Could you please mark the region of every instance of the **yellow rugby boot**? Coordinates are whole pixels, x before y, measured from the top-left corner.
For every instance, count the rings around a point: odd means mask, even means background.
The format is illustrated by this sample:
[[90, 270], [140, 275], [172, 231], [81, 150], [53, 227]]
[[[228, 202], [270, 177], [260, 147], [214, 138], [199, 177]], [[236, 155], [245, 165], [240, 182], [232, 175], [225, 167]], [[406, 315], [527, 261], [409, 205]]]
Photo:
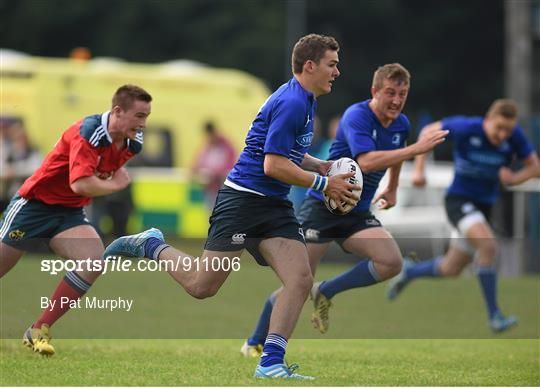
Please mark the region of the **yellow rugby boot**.
[[253, 345], [248, 345], [247, 340], [243, 345], [240, 350], [241, 354], [246, 357], [257, 358], [259, 358], [262, 354], [263, 348], [262, 344]]
[[325, 296], [321, 293], [319, 288], [322, 283], [315, 283], [311, 289], [310, 296], [314, 304], [314, 311], [312, 315], [311, 321], [315, 329], [319, 330], [323, 334], [327, 332], [329, 325], [329, 318], [328, 311], [332, 304], [330, 300]]
[[46, 356], [52, 356], [55, 352], [55, 348], [50, 344], [51, 338], [49, 331], [49, 325], [45, 324], [42, 324], [41, 328], [37, 328], [29, 327], [25, 332], [23, 336], [23, 344], [41, 355]]

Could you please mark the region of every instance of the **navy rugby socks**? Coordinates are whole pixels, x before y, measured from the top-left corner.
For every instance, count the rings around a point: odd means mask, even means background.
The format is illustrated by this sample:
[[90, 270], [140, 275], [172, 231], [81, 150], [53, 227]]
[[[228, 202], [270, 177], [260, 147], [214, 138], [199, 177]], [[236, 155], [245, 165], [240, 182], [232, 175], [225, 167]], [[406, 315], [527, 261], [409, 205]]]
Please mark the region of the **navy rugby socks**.
[[144, 249], [145, 253], [145, 257], [152, 260], [158, 260], [160, 252], [166, 248], [171, 246], [163, 242], [165, 241], [155, 237], [149, 237], [145, 244]]
[[419, 263], [411, 267], [406, 269], [405, 274], [407, 280], [411, 280], [420, 277], [436, 277], [440, 276], [439, 269], [439, 265], [442, 259], [443, 258], [439, 256]]
[[496, 299], [497, 274], [495, 268], [491, 267], [478, 267], [477, 270], [477, 274], [483, 293], [486, 305], [488, 310], [489, 318], [493, 318], [493, 317], [499, 310]]
[[267, 336], [266, 341], [263, 348], [263, 353], [259, 363], [260, 366], [265, 367], [284, 363], [284, 357], [287, 345], [287, 341], [284, 337], [276, 333], [272, 333]]
[[263, 344], [267, 336], [269, 327], [270, 319], [276, 297], [276, 292], [273, 292], [266, 301], [256, 326], [254, 331], [250, 338], [247, 340], [248, 346], [255, 346], [259, 344]]
[[354, 288], [369, 286], [380, 281], [380, 277], [375, 269], [374, 264], [371, 260], [363, 260], [347, 271], [330, 280], [323, 282], [319, 288], [321, 293], [330, 300], [335, 295], [346, 290]]

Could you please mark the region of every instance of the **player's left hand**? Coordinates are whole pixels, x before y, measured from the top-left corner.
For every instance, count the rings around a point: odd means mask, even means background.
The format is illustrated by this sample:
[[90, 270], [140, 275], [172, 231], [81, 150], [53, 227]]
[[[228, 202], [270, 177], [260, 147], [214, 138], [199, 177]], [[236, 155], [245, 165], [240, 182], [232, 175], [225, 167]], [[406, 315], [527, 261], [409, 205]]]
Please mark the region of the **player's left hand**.
[[393, 189], [386, 188], [386, 189], [382, 191], [377, 195], [375, 197], [372, 202], [373, 204], [377, 203], [378, 209], [382, 210], [386, 210], [391, 208], [395, 206], [397, 202], [397, 190]]
[[501, 182], [504, 186], [511, 186], [516, 184], [515, 181], [515, 175], [513, 171], [509, 168], [505, 167], [501, 167], [499, 171], [499, 178]]

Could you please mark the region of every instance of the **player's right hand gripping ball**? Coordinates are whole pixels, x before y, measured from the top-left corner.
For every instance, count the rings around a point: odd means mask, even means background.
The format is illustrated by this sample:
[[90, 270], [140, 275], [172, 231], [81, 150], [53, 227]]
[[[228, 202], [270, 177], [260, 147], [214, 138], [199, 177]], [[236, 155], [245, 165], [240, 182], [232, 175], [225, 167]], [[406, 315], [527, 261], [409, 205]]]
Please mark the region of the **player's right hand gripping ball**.
[[[353, 172], [356, 174], [349, 178], [349, 183], [363, 187], [363, 176], [359, 165], [352, 159], [345, 157], [333, 162], [327, 174], [328, 177], [349, 172]], [[343, 211], [340, 210], [334, 200], [328, 197], [328, 195], [324, 192], [324, 202], [329, 211], [337, 215], [344, 215], [350, 212], [355, 206], [344, 202], [342, 202]], [[362, 189], [358, 190], [350, 190], [353, 192], [359, 197], [361, 196]]]

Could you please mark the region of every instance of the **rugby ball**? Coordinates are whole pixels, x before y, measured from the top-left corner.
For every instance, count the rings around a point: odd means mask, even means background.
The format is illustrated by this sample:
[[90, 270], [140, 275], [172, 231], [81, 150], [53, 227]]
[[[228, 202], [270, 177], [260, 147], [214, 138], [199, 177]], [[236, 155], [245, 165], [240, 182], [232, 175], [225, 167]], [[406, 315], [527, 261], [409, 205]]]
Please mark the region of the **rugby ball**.
[[[353, 172], [356, 174], [349, 178], [349, 183], [358, 185], [362, 188], [363, 184], [363, 178], [361, 170], [358, 164], [353, 159], [345, 157], [335, 161], [333, 163], [327, 174], [328, 177], [349, 172]], [[344, 211], [341, 211], [338, 207], [335, 201], [327, 196], [326, 191], [324, 194], [324, 201], [326, 206], [331, 213], [339, 215], [344, 215], [350, 212], [355, 206], [342, 202], [342, 206], [344, 207]], [[360, 197], [362, 189], [358, 190], [351, 190]]]

